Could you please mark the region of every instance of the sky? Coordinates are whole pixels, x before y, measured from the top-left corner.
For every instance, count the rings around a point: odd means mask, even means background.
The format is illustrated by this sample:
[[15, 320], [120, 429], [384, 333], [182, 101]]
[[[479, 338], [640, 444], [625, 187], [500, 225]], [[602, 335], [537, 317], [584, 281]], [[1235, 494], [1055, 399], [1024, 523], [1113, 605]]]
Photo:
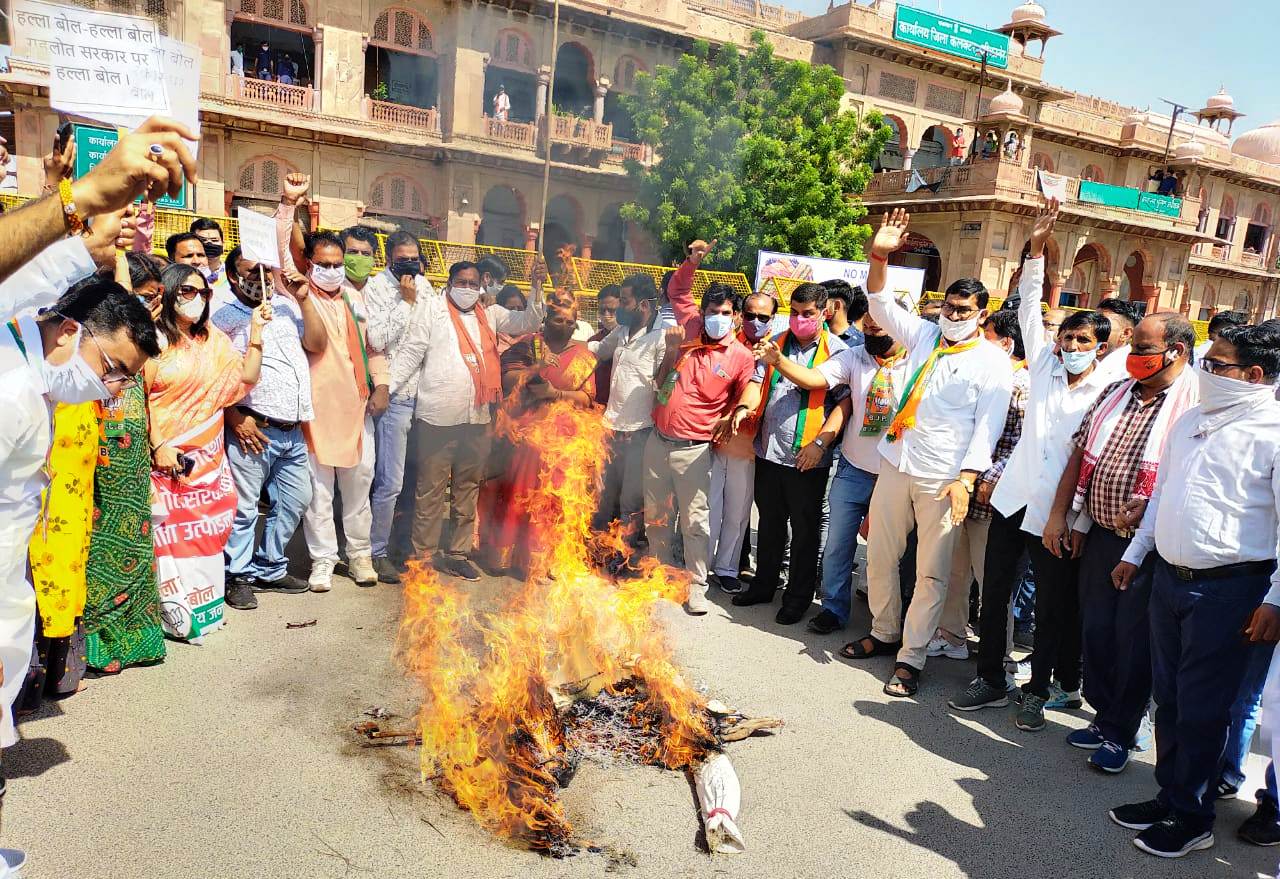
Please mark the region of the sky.
[[[1197, 109], [1223, 85], [1235, 99], [1235, 108], [1248, 115], [1236, 122], [1235, 134], [1280, 119], [1280, 53], [1277, 41], [1277, 0], [1038, 0], [1047, 11], [1046, 22], [1064, 34], [1048, 41], [1044, 78], [1052, 84], [1137, 107], [1167, 113], [1166, 98]], [[943, 14], [969, 23], [994, 29], [1009, 20], [1010, 13], [1022, 0], [911, 0], [907, 5]], [[771, 0], [813, 14], [825, 13], [829, 0]], [[870, 0], [855, 0], [866, 6]]]

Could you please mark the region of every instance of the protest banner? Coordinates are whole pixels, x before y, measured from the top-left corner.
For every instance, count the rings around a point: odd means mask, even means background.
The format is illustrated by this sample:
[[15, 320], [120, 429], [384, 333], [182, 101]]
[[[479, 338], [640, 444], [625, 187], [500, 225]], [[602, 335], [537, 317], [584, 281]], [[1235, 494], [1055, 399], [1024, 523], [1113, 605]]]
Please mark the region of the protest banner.
[[240, 245], [244, 259], [256, 262], [264, 266], [277, 269], [281, 268], [277, 239], [276, 222], [274, 218], [242, 206], [237, 208], [237, 220], [239, 225]]
[[1056, 198], [1059, 202], [1064, 204], [1068, 201], [1067, 180], [1066, 176], [1051, 173], [1037, 169], [1038, 187], [1046, 198]]
[[[869, 263], [804, 256], [761, 250], [757, 257], [756, 290], [760, 290], [769, 278], [783, 278], [816, 282], [835, 279], [843, 279], [853, 286], [865, 286], [869, 270]], [[901, 297], [905, 296], [914, 308], [923, 294], [925, 273], [923, 269], [898, 266], [889, 266], [887, 288]]]
[[[160, 36], [159, 45], [152, 50], [162, 71], [169, 104], [168, 116], [198, 135], [200, 131], [199, 110], [200, 48], [165, 36]], [[143, 123], [149, 114], [140, 115], [107, 113], [98, 113], [91, 118], [123, 128], [132, 129]], [[188, 146], [194, 156], [198, 153], [198, 142], [188, 142]]]

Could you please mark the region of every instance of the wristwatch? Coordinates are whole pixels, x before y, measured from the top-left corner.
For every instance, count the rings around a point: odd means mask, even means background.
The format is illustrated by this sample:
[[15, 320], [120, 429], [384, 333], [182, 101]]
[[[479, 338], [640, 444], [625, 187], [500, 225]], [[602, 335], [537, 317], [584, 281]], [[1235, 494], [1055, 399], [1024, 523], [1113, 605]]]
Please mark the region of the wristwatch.
[[820, 437], [813, 439], [813, 444], [822, 449], [826, 449], [826, 444]]

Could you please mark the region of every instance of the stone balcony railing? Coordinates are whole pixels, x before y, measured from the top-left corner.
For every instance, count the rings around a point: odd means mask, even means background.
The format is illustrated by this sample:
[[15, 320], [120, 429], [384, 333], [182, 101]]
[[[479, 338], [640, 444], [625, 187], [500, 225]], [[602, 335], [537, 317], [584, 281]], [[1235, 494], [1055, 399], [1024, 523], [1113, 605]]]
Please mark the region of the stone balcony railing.
[[1059, 130], [1090, 135], [1111, 142], [1119, 142], [1124, 127], [1121, 121], [1089, 113], [1073, 107], [1049, 103], [1040, 105], [1038, 120], [1041, 125]]
[[227, 97], [271, 105], [295, 111], [311, 112], [315, 111], [316, 91], [309, 87], [297, 86], [240, 76], [228, 76], [226, 91]]
[[516, 147], [532, 149], [536, 146], [538, 126], [534, 123], [506, 122], [497, 120], [485, 114], [484, 119], [484, 128], [485, 138], [493, 142]]
[[425, 109], [391, 102], [381, 101], [366, 97], [364, 104], [366, 118], [371, 121], [402, 128], [412, 129], [439, 136], [441, 132], [439, 113], [436, 108]]
[[1217, 263], [1221, 268], [1244, 267], [1274, 274], [1280, 274], [1280, 267], [1260, 253], [1244, 251], [1232, 245], [1206, 242], [1192, 246], [1192, 257], [1199, 261]]
[[608, 151], [612, 150], [612, 123], [598, 123], [591, 119], [556, 113], [551, 115], [551, 124], [550, 131], [553, 142], [558, 145], [568, 145], [585, 147], [591, 150]]
[[610, 151], [604, 158], [606, 163], [623, 165], [627, 159], [633, 159], [645, 166], [652, 163], [652, 149], [646, 145], [617, 140], [613, 140]]
[[694, 5], [708, 9], [726, 13], [734, 18], [782, 27], [802, 21], [809, 17], [804, 13], [782, 6], [758, 2], [758, 0], [694, 0]]
[[1240, 259], [1241, 263], [1247, 266], [1259, 268], [1263, 268], [1263, 259], [1262, 254], [1254, 252], [1245, 251], [1240, 254]]

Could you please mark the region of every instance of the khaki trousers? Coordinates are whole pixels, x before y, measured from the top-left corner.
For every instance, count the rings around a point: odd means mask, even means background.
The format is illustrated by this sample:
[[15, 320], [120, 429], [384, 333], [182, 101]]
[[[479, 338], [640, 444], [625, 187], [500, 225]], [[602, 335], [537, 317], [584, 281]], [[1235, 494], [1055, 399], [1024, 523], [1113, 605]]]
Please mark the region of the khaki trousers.
[[[924, 669], [928, 644], [937, 628], [946, 599], [958, 529], [952, 526], [949, 499], [937, 500], [936, 495], [953, 480], [912, 478], [882, 460], [882, 467], [871, 501], [867, 577], [869, 606], [873, 617], [871, 634], [880, 641], [892, 642], [903, 641], [897, 660], [918, 669]], [[904, 622], [898, 570], [908, 536], [913, 527], [917, 530], [917, 574], [914, 594]]]
[[[490, 425], [461, 425], [444, 427], [424, 424], [418, 446], [418, 469], [413, 528], [411, 540], [415, 556], [422, 557], [439, 551], [456, 558], [464, 558], [472, 551], [478, 494], [491, 444]], [[450, 485], [454, 526], [447, 546], [440, 545], [444, 521], [449, 511], [445, 503], [446, 490]]]
[[675, 538], [673, 524], [678, 509], [684, 552], [685, 566], [692, 576], [689, 599], [694, 602], [706, 594], [710, 536], [708, 499], [711, 477], [712, 452], [710, 443], [689, 444], [679, 441], [667, 441], [654, 429], [646, 443], [644, 457], [645, 526], [652, 554], [665, 564], [674, 565], [672, 546]]

